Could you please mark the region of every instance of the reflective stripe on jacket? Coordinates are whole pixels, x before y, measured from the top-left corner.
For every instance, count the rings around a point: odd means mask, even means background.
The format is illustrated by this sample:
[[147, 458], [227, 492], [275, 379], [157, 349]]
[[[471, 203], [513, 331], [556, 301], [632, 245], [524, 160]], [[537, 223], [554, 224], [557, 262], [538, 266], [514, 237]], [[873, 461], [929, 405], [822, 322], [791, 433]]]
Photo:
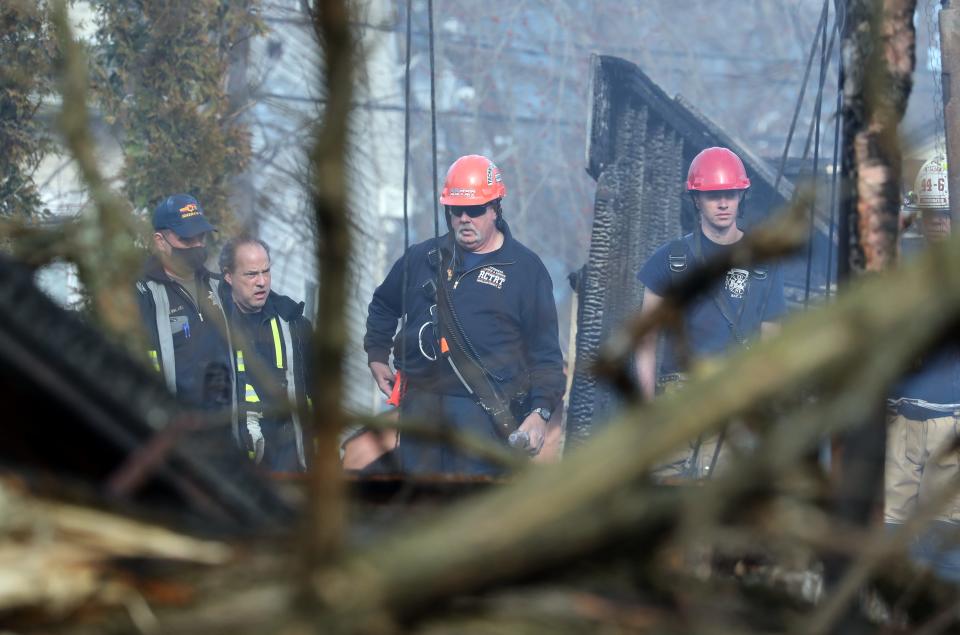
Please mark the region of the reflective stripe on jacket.
[[[233, 349], [226, 327], [226, 316], [218, 294], [220, 280], [204, 270], [198, 280], [198, 287], [206, 292], [206, 296], [195, 299], [180, 285], [166, 275], [156, 258], [151, 258], [147, 264], [144, 275], [136, 284], [142, 321], [149, 340], [148, 356], [153, 367], [160, 372], [167, 387], [188, 407], [210, 409], [225, 407], [229, 401], [233, 420], [237, 420], [238, 408], [234, 389], [236, 379], [232, 361]], [[229, 394], [220, 395], [210, 392], [219, 385], [210, 376], [222, 368], [230, 387]]]
[[310, 323], [303, 315], [303, 303], [297, 303], [287, 297], [271, 292], [262, 310], [255, 314], [240, 314], [232, 300], [230, 286], [225, 282], [220, 289], [221, 301], [226, 310], [232, 341], [236, 351], [237, 395], [242, 403], [244, 412], [253, 410], [263, 417], [259, 422], [270, 446], [270, 434], [288, 422], [293, 428], [299, 469], [306, 469], [309, 446], [300, 414], [309, 408], [309, 387]]

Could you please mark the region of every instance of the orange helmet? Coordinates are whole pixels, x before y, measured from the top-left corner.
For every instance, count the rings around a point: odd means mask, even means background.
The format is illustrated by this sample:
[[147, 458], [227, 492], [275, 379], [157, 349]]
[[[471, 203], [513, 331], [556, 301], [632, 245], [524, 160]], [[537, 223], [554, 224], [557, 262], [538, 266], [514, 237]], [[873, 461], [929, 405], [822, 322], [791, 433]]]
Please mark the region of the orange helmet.
[[700, 152], [692, 161], [689, 168], [687, 183], [687, 191], [741, 190], [749, 188], [751, 184], [741, 160], [736, 154], [727, 148], [719, 147], [711, 147]]
[[467, 206], [482, 205], [505, 196], [506, 192], [500, 171], [490, 159], [480, 155], [468, 155], [459, 158], [451, 165], [447, 173], [439, 202], [444, 205]]

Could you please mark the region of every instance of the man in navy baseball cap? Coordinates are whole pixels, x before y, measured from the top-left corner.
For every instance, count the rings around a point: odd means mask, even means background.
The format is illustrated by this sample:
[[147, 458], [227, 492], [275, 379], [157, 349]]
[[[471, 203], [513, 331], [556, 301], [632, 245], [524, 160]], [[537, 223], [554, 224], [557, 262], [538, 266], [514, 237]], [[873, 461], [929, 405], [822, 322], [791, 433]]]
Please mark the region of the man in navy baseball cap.
[[156, 208], [153, 215], [153, 228], [158, 231], [166, 229], [172, 231], [182, 238], [192, 238], [205, 233], [217, 230], [206, 220], [201, 206], [197, 199], [188, 194], [175, 194], [165, 198]]
[[[207, 236], [215, 229], [206, 218], [197, 199], [189, 194], [174, 194], [163, 199], [155, 209], [153, 215], [152, 254], [137, 285], [142, 316], [150, 342], [149, 356], [155, 367], [162, 375], [169, 389], [190, 406], [215, 409], [231, 402], [231, 383], [232, 353], [224, 336], [226, 319], [219, 301], [219, 278], [206, 269], [207, 251]], [[213, 388], [223, 384], [228, 388], [223, 396]]]
[[207, 258], [206, 238], [209, 233], [216, 230], [206, 219], [199, 201], [189, 194], [175, 194], [164, 198], [154, 210], [153, 219], [154, 232], [153, 241], [154, 251], [163, 269], [175, 280], [192, 280], [197, 272], [203, 269]]

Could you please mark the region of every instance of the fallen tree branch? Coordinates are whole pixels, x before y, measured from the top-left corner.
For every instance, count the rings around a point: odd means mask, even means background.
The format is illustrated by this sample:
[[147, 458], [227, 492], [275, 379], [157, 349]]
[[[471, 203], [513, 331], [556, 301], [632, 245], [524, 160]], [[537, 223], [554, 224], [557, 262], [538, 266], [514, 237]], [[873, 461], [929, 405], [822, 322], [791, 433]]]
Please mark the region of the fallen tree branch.
[[[865, 349], [902, 336], [905, 330], [921, 330], [913, 306], [927, 306], [922, 319], [931, 334], [942, 330], [960, 314], [960, 250], [954, 240], [948, 248], [932, 250], [912, 267], [861, 282], [832, 306], [796, 317], [784, 327], [783, 335], [732, 356], [721, 372], [696, 377], [685, 391], [627, 411], [585, 447], [571, 454], [563, 465], [525, 473], [510, 487], [475, 500], [379, 544], [376, 551], [357, 554], [329, 575], [336, 581], [327, 592], [331, 607], [344, 602], [345, 612], [354, 616], [381, 606], [406, 615], [442, 598], [474, 590], [539, 569], [560, 560], [574, 558], [604, 541], [609, 534], [624, 529], [616, 521], [660, 518], [653, 505], [635, 514], [612, 505], [604, 519], [599, 514], [585, 515], [600, 501], [615, 499], [627, 483], [635, 482], [659, 461], [698, 435], [715, 432], [734, 416], [750, 411], [760, 403], [792, 397], [797, 387], [831, 381], [857, 367]], [[918, 337], [900, 349], [897, 356], [908, 356], [927, 341]], [[845, 399], [837, 407], [849, 416], [857, 415], [857, 399]], [[892, 305], [885, 299], [892, 294], [900, 300]], [[788, 445], [789, 435], [783, 435], [782, 445]]]
[[15, 259], [33, 268], [38, 268], [62, 260], [75, 262], [81, 257], [72, 238], [79, 228], [79, 223], [73, 220], [57, 225], [44, 225], [17, 219], [0, 219], [0, 236], [9, 241], [10, 252]]
[[804, 625], [800, 632], [817, 635], [829, 632], [858, 592], [880, 568], [886, 566], [894, 555], [903, 551], [910, 541], [923, 531], [924, 527], [960, 493], [960, 476], [956, 476], [931, 495], [910, 517], [906, 522], [893, 531], [882, 525], [874, 530], [867, 539], [859, 556], [851, 565], [832, 593], [816, 613]]
[[0, 609], [5, 615], [12, 611], [39, 610], [49, 615], [68, 615], [82, 605], [104, 607], [122, 605], [136, 590], [137, 581], [124, 571], [120, 562], [127, 560], [177, 562], [181, 565], [225, 565], [235, 557], [234, 548], [222, 542], [199, 539], [159, 526], [107, 512], [51, 500], [31, 498], [5, 483], [0, 486], [0, 602]]
[[358, 417], [353, 421], [370, 429], [379, 431], [394, 430], [424, 439], [437, 441], [443, 445], [468, 453], [478, 458], [486, 460], [513, 471], [518, 471], [530, 466], [530, 461], [526, 454], [490, 440], [477, 434], [461, 431], [450, 426], [439, 425], [435, 422], [422, 421], [413, 419], [395, 420], [387, 420], [377, 417]]

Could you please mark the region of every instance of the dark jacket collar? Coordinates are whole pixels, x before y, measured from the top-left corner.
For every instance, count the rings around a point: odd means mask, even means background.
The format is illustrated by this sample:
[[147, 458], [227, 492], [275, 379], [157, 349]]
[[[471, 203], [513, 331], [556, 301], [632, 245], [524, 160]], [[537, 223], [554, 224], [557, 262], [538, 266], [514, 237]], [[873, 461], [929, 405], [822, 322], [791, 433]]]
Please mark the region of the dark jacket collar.
[[[456, 269], [462, 268], [462, 255], [464, 250], [455, 243], [453, 231], [449, 231], [440, 238], [441, 249], [444, 254], [445, 261], [449, 259], [451, 251], [456, 254], [455, 259]], [[500, 230], [504, 237], [503, 245], [497, 251], [502, 259], [510, 260], [514, 257], [514, 253], [516, 242], [506, 221], [502, 220]]]
[[[174, 280], [168, 275], [159, 259], [156, 255], [151, 254], [144, 263], [143, 272], [143, 277], [160, 282], [173, 282]], [[204, 268], [197, 276], [204, 282], [212, 278], [220, 278], [215, 274]]]
[[[304, 315], [305, 302], [297, 302], [287, 296], [279, 294], [271, 290], [265, 303], [259, 314], [264, 322], [276, 316], [290, 323]], [[222, 304], [228, 315], [241, 313], [232, 298], [232, 286], [224, 280], [220, 285], [219, 291]]]

